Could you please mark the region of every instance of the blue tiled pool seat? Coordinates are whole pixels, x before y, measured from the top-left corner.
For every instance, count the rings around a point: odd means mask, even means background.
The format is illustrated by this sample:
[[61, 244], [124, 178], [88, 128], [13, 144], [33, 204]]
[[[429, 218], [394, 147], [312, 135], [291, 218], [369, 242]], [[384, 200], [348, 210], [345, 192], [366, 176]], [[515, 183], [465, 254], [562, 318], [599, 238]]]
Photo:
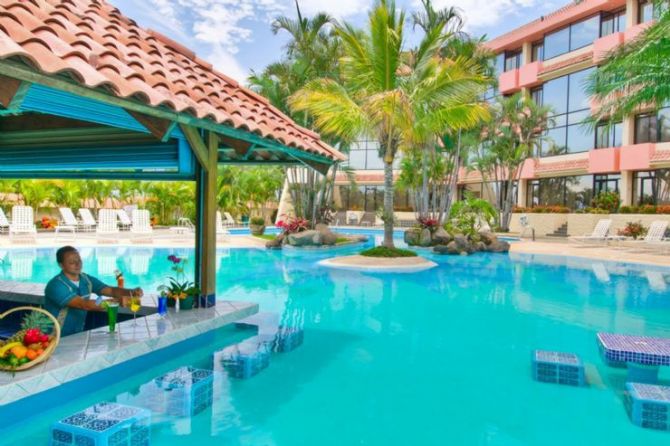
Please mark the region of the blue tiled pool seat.
[[138, 393], [134, 394], [126, 393], [117, 397], [117, 401], [130, 404], [148, 409], [153, 413], [177, 417], [186, 417], [198, 414], [213, 404], [213, 371], [185, 366], [169, 372], [141, 386]]
[[624, 397], [626, 408], [633, 423], [641, 427], [645, 428], [670, 431], [670, 387], [640, 383], [629, 383], [626, 384], [626, 391]]
[[628, 381], [653, 383], [657, 381], [658, 370], [659, 366], [670, 366], [670, 339], [639, 336], [635, 336], [607, 333], [598, 333], [597, 337], [601, 354], [607, 364], [614, 367], [627, 366], [629, 370]]
[[150, 435], [151, 415], [150, 411], [142, 408], [113, 403], [99, 403], [80, 412], [76, 413], [57, 422], [52, 425], [50, 435], [50, 445], [55, 446], [150, 446]]
[[302, 345], [304, 338], [304, 331], [299, 328], [280, 326], [275, 336], [274, 350], [278, 352], [289, 352]]
[[269, 365], [271, 352], [269, 346], [255, 337], [248, 341], [230, 346], [214, 354], [215, 360], [219, 360], [229, 376], [239, 379], [247, 379], [253, 377]]
[[586, 385], [584, 367], [581, 360], [576, 354], [541, 350], [535, 350], [532, 359], [532, 366], [533, 376], [537, 381], [557, 384], [577, 386], [582, 386]]

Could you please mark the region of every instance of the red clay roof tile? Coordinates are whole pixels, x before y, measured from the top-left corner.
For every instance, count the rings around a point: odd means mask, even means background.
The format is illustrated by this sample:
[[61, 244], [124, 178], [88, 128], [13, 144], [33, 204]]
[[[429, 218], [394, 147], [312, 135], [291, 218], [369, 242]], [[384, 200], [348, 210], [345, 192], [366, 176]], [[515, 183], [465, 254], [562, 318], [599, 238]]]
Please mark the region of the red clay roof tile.
[[47, 74], [66, 74], [87, 87], [92, 88], [104, 87], [118, 97], [138, 99], [154, 107], [168, 107], [179, 113], [186, 113], [252, 132], [292, 147], [338, 160], [345, 159], [340, 152], [321, 141], [318, 134], [300, 127], [256, 93], [240, 86], [237, 82], [212, 68], [211, 64], [197, 57], [193, 51], [155, 31], [141, 29], [134, 22], [104, 0], [0, 0], [0, 60], [16, 58]]

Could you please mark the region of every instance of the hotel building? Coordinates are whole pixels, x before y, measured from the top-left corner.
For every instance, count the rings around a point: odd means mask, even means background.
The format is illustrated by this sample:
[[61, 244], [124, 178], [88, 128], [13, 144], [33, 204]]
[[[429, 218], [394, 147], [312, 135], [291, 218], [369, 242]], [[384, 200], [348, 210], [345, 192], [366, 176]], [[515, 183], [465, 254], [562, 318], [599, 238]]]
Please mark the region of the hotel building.
[[[525, 162], [517, 189], [517, 205], [525, 207], [540, 205], [560, 205], [576, 210], [589, 206], [593, 196], [601, 191], [618, 191], [624, 205], [655, 204], [670, 204], [670, 106], [659, 111], [643, 110], [611, 126], [599, 125], [594, 128], [584, 125], [583, 121], [597, 105], [584, 92], [584, 83], [589, 74], [598, 68], [609, 51], [639, 35], [653, 21], [653, 2], [649, 0], [585, 0], [569, 4], [560, 9], [489, 41], [486, 45], [497, 55], [498, 87], [489, 97], [523, 92], [541, 105], [551, 106], [554, 124], [547, 131], [546, 140], [535, 157]], [[338, 178], [339, 187], [335, 198], [339, 208], [373, 211], [381, 206], [383, 186], [382, 166], [374, 142], [362, 141], [350, 152], [349, 165], [356, 169], [356, 187], [351, 189], [343, 175]], [[475, 172], [462, 172], [459, 181], [460, 194], [467, 191], [492, 200], [494, 185], [482, 182], [481, 176]], [[397, 191], [397, 210], [409, 210], [412, 204], [409, 196]]]

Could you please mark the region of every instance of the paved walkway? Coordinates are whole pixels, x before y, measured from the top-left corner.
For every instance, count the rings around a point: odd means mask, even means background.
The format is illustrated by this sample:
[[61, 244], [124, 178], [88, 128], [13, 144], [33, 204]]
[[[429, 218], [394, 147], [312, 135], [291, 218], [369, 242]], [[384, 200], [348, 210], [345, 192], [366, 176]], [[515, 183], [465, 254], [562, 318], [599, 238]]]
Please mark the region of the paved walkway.
[[634, 248], [619, 246], [615, 243], [608, 245], [587, 245], [566, 241], [550, 241], [542, 240], [540, 241], [525, 241], [515, 242], [511, 244], [510, 252], [515, 253], [538, 254], [572, 256], [601, 260], [623, 262], [630, 262], [655, 265], [670, 266], [670, 242], [668, 248], [655, 250], [649, 249]]

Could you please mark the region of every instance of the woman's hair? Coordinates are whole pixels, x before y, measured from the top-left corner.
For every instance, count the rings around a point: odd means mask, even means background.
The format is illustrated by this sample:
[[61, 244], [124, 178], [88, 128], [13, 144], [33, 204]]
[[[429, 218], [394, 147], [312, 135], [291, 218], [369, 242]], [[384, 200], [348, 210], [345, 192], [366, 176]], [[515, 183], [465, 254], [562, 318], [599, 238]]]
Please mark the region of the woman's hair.
[[64, 246], [58, 249], [56, 253], [56, 257], [57, 261], [58, 264], [62, 264], [67, 253], [73, 252], [77, 252], [77, 249], [72, 246], [67, 245], [69, 246]]

